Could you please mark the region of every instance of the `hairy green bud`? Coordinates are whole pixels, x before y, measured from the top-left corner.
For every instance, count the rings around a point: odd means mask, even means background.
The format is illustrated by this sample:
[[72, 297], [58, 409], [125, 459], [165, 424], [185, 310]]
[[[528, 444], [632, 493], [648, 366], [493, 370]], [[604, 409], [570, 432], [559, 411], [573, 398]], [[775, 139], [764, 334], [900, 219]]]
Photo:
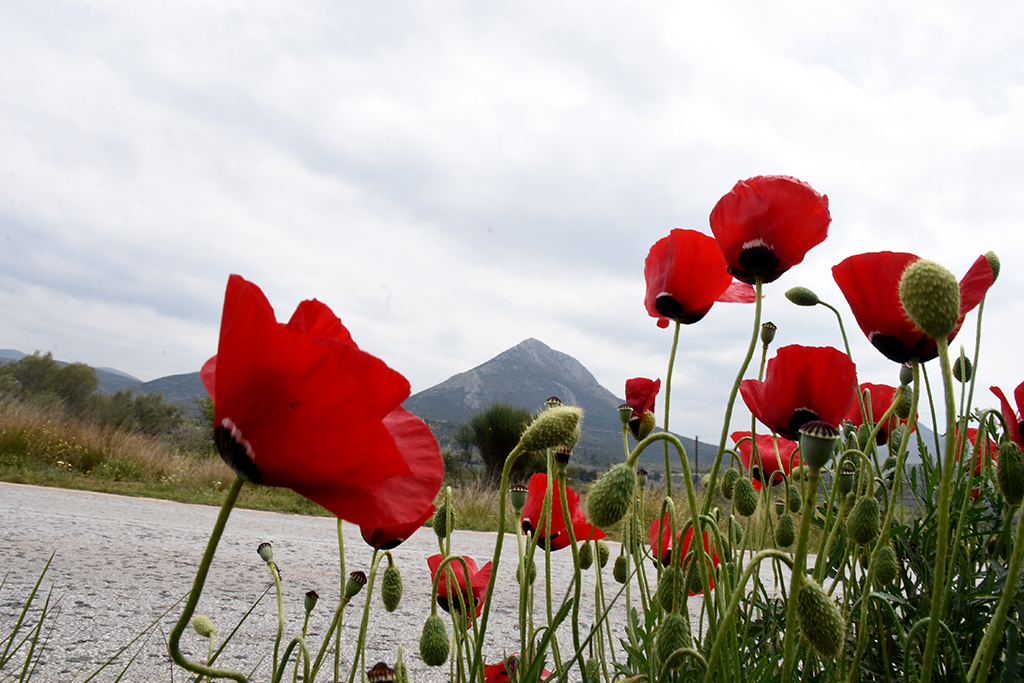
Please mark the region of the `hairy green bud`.
[[797, 602], [797, 622], [802, 636], [816, 653], [824, 660], [832, 659], [839, 655], [845, 641], [845, 621], [841, 611], [820, 585], [812, 579], [807, 578], [802, 583]]
[[627, 558], [623, 555], [619, 555], [616, 559], [613, 565], [613, 577], [615, 581], [621, 584], [625, 584], [627, 579], [628, 563]]
[[901, 301], [910, 320], [923, 332], [933, 338], [945, 338], [954, 332], [960, 311], [960, 297], [959, 284], [955, 277], [949, 270], [937, 263], [922, 259], [908, 265], [901, 278], [899, 288]]
[[215, 631], [214, 623], [211, 618], [205, 615], [196, 615], [192, 620], [192, 624], [193, 628], [197, 634], [204, 638], [209, 638], [214, 635]]
[[790, 514], [783, 514], [778, 520], [775, 530], [775, 537], [776, 545], [781, 548], [788, 548], [794, 543], [796, 536], [796, 530], [793, 518]]
[[846, 522], [847, 535], [856, 543], [863, 545], [871, 542], [879, 535], [881, 523], [879, 502], [875, 497], [870, 495], [864, 495], [856, 502]]
[[403, 583], [400, 571], [396, 565], [390, 565], [383, 571], [381, 586], [381, 598], [387, 612], [394, 612], [401, 600], [403, 595]]
[[443, 621], [439, 615], [431, 614], [426, 621], [423, 628], [419, 645], [421, 658], [429, 666], [442, 666], [447, 660], [450, 646], [447, 631]]
[[618, 522], [626, 515], [632, 502], [636, 483], [636, 475], [631, 467], [623, 463], [615, 466], [601, 477], [592, 487], [587, 499], [587, 516], [592, 524], [602, 528], [612, 526]]
[[1024, 454], [1015, 442], [1007, 440], [999, 445], [999, 457], [996, 467], [996, 482], [1007, 504], [1011, 506], [1019, 506], [1024, 498]]
[[899, 572], [899, 563], [895, 552], [891, 545], [887, 544], [880, 548], [879, 553], [874, 559], [875, 565], [873, 573], [876, 581], [876, 586], [883, 587], [890, 585], [897, 577]]
[[723, 498], [727, 500], [731, 500], [733, 496], [735, 483], [741, 478], [741, 474], [736, 467], [729, 467], [723, 474], [721, 481], [720, 487]]
[[[443, 540], [446, 538], [449, 532], [457, 528], [457, 519], [454, 508], [446, 503], [439, 506], [435, 512], [433, 518], [433, 528], [438, 539]], [[450, 518], [451, 528], [449, 528], [449, 516]]]
[[743, 477], [737, 480], [733, 488], [733, 503], [735, 511], [742, 516], [747, 517], [753, 515], [757, 508], [758, 502], [758, 497], [753, 487], [751, 480], [745, 477]]
[[807, 287], [797, 286], [785, 291], [785, 297], [798, 306], [803, 306], [807, 307], [817, 305], [820, 301], [818, 295]]
[[[680, 613], [671, 613], [665, 619], [658, 634], [656, 644], [656, 653], [660, 664], [664, 666], [676, 650], [688, 648], [691, 646], [691, 635], [688, 620]], [[685, 658], [679, 657], [673, 660], [669, 668], [676, 669], [683, 664]]]
[[593, 564], [594, 557], [591, 543], [587, 541], [580, 546], [578, 551], [580, 568], [583, 570], [589, 569]]
[[558, 446], [574, 447], [580, 435], [580, 423], [584, 414], [580, 408], [572, 406], [556, 406], [548, 409], [540, 413], [526, 429], [519, 440], [523, 451], [540, 451]]

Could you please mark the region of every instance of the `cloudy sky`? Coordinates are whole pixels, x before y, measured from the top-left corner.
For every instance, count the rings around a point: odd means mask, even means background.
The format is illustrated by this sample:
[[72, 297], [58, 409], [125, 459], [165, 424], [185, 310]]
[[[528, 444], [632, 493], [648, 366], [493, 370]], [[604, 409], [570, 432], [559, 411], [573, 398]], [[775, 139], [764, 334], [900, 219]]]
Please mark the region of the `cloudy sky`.
[[[676, 226], [709, 232], [708, 212], [737, 180], [761, 174], [793, 174], [829, 196], [833, 221], [829, 237], [796, 268], [766, 288], [765, 317], [780, 326], [776, 344], [842, 345], [832, 313], [795, 307], [782, 294], [789, 286], [806, 285], [843, 310], [861, 380], [896, 384], [897, 367], [867, 345], [831, 276], [831, 266], [855, 252], [911, 251], [963, 274], [978, 255], [992, 249], [1002, 258], [1003, 271], [986, 304], [980, 380], [1010, 389], [1024, 379], [1024, 359], [1018, 349], [1024, 310], [1024, 47], [1024, 5], [1017, 3], [738, 3], [208, 2], [14, 2], [0, 6], [0, 348], [52, 351], [57, 358], [119, 369], [145, 380], [196, 370], [215, 350], [224, 285], [237, 272], [261, 286], [283, 320], [301, 299], [316, 297], [337, 311], [359, 344], [405, 374], [419, 392], [532, 336], [577, 358], [617, 395], [629, 376], [664, 377], [671, 337], [644, 312], [643, 261], [650, 246]], [[672, 427], [689, 435], [717, 436], [725, 400], [750, 335], [753, 307], [720, 303], [702, 322], [683, 329], [674, 383]], [[961, 340], [973, 352], [975, 314]], [[995, 405], [987, 389], [978, 395], [982, 405]]]

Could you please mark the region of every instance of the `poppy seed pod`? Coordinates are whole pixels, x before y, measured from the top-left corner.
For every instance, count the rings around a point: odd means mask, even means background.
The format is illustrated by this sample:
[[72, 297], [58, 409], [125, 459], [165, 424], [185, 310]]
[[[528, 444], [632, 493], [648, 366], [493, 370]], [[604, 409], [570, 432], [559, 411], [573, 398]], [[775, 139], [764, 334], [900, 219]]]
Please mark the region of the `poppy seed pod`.
[[443, 621], [439, 615], [431, 614], [426, 621], [423, 628], [419, 645], [421, 658], [429, 666], [441, 666], [447, 661], [449, 650], [449, 638]]
[[588, 570], [593, 564], [594, 557], [593, 554], [593, 550], [590, 542], [585, 542], [580, 546], [578, 554], [579, 558], [579, 565], [582, 570]]
[[778, 547], [783, 548], [788, 548], [794, 543], [796, 536], [795, 522], [790, 514], [783, 514], [779, 519], [775, 531], [775, 540]]
[[304, 609], [307, 614], [311, 613], [315, 607], [319, 599], [318, 593], [314, 590], [310, 590], [305, 594], [304, 603]]
[[876, 586], [883, 587], [890, 585], [897, 577], [899, 572], [899, 563], [895, 552], [891, 545], [886, 544], [880, 549], [878, 554], [874, 559], [875, 565], [873, 574], [876, 582]]
[[[675, 612], [668, 615], [662, 624], [656, 643], [656, 651], [659, 663], [663, 666], [667, 663], [674, 652], [691, 646], [691, 635], [688, 621], [683, 615]], [[684, 658], [679, 657], [674, 660], [670, 668], [675, 669], [682, 665]]]
[[840, 435], [839, 431], [831, 424], [821, 421], [811, 421], [802, 426], [800, 430], [801, 458], [812, 468], [819, 469], [829, 462], [831, 458]]
[[1007, 504], [1011, 506], [1019, 506], [1024, 498], [1024, 454], [1016, 443], [1012, 441], [1005, 441], [999, 445], [999, 459], [996, 466], [996, 478], [997, 484]]
[[797, 286], [785, 291], [786, 298], [796, 305], [801, 306], [808, 307], [817, 305], [820, 301], [816, 293], [805, 287]]
[[775, 506], [776, 514], [780, 516], [785, 512], [786, 508], [786, 504], [784, 500], [780, 499], [776, 499]]
[[749, 517], [756, 511], [758, 502], [758, 497], [755, 491], [751, 480], [741, 476], [736, 482], [733, 488], [733, 505], [736, 512], [742, 516]]
[[553, 450], [553, 458], [556, 464], [557, 465], [564, 469], [567, 465], [572, 455], [572, 448], [562, 445], [560, 446], [556, 446]]
[[555, 407], [550, 407], [538, 415], [523, 433], [520, 439], [520, 445], [523, 451], [540, 451], [558, 446], [574, 447], [580, 435], [580, 423], [584, 412], [578, 407], [560, 405]]
[[953, 377], [958, 381], [962, 383], [969, 382], [973, 376], [973, 365], [968, 357], [958, 356], [953, 364], [952, 371]]
[[521, 512], [526, 503], [528, 496], [528, 487], [525, 485], [520, 483], [511, 485], [509, 491], [510, 493], [509, 498], [511, 503], [517, 514]]
[[613, 565], [613, 577], [615, 581], [621, 584], [625, 584], [627, 579], [628, 562], [624, 555], [619, 555], [616, 559]]
[[394, 612], [402, 598], [404, 587], [400, 571], [396, 565], [389, 565], [385, 570], [382, 577], [381, 590], [381, 598], [387, 612]]
[[955, 276], [946, 268], [935, 262], [922, 259], [908, 265], [900, 280], [899, 292], [904, 309], [912, 322], [925, 334], [935, 339], [948, 337], [956, 328], [960, 312], [960, 288]]
[[370, 683], [395, 683], [395, 671], [386, 663], [382, 661], [376, 664], [366, 673], [366, 680]]
[[598, 564], [600, 568], [605, 568], [610, 557], [610, 548], [607, 542], [601, 539], [596, 542]]
[[192, 624], [193, 628], [197, 634], [204, 638], [209, 638], [213, 636], [215, 631], [214, 621], [205, 615], [196, 615], [192, 620]]
[[636, 471], [636, 481], [637, 485], [641, 488], [645, 488], [648, 478], [648, 473], [646, 469], [640, 466]]
[[777, 326], [770, 321], [769, 321], [762, 324], [761, 328], [760, 337], [761, 341], [764, 346], [769, 346], [774, 339], [777, 331]]
[[720, 487], [723, 498], [730, 501], [733, 497], [735, 484], [742, 477], [738, 469], [734, 467], [729, 467], [724, 473], [722, 477]]
[[879, 535], [881, 525], [879, 502], [874, 496], [866, 495], [858, 499], [846, 522], [847, 535], [856, 543], [863, 545], [871, 542]]
[[[443, 540], [447, 537], [449, 531], [454, 530], [457, 526], [457, 519], [454, 507], [450, 506], [446, 503], [441, 505], [436, 511], [433, 518], [433, 528], [438, 539]], [[451, 528], [449, 528], [449, 516], [450, 518], [450, 524]]]
[[619, 417], [623, 425], [627, 424], [632, 416], [633, 411], [631, 407], [627, 404], [621, 404], [618, 408]]
[[633, 498], [636, 481], [636, 475], [633, 469], [624, 463], [616, 466], [606, 473], [593, 485], [587, 500], [587, 516], [593, 524], [599, 527], [607, 527], [615, 524], [623, 518], [628, 511]]
[[822, 659], [833, 659], [840, 653], [845, 640], [845, 621], [839, 608], [816, 581], [808, 578], [803, 581], [798, 597], [797, 612], [797, 621], [802, 636]]
[[856, 470], [848, 463], [844, 463], [841, 469], [837, 482], [838, 492], [844, 496], [852, 491], [855, 481]]
[[350, 599], [360, 592], [367, 582], [367, 578], [364, 572], [360, 571], [355, 571], [350, 574], [345, 585], [345, 596]]
[[268, 563], [272, 561], [273, 557], [273, 553], [271, 544], [267, 542], [263, 542], [258, 545], [257, 551], [259, 555], [263, 561]]

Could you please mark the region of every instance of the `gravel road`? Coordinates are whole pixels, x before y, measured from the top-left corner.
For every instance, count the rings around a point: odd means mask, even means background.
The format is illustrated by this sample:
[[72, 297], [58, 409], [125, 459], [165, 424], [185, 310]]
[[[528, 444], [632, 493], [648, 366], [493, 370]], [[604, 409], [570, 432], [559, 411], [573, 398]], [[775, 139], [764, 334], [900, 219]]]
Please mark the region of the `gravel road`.
[[[181, 609], [160, 616], [186, 594], [219, 509], [212, 507], [76, 491], [0, 483], [0, 556], [8, 579], [0, 594], [0, 638], [4, 637], [52, 552], [53, 560], [42, 587], [52, 589], [60, 609], [34, 681], [82, 681], [157, 618], [160, 627], [143, 647], [122, 681], [187, 681], [184, 670], [172, 670], [164, 642]], [[226, 635], [273, 581], [255, 550], [260, 542], [271, 541], [282, 576], [286, 642], [302, 631], [304, 593], [313, 588], [323, 597], [309, 620], [309, 640], [316, 652], [337, 602], [339, 575], [336, 522], [332, 519], [243, 510], [233, 511], [216, 554], [197, 612], [213, 618], [219, 636]], [[367, 666], [381, 659], [393, 664], [401, 642], [413, 681], [446, 681], [447, 667], [427, 668], [418, 656], [418, 637], [430, 609], [428, 556], [438, 553], [438, 543], [431, 529], [422, 529], [393, 552], [406, 588], [398, 610], [388, 614], [379, 603], [379, 588], [373, 592], [367, 642]], [[518, 649], [518, 586], [514, 578], [517, 556], [515, 535], [505, 540], [485, 650], [491, 664]], [[256, 667], [253, 683], [270, 679], [269, 663], [256, 664], [272, 650], [277, 621], [272, 592], [255, 610], [220, 657], [217, 664], [247, 672]], [[455, 532], [452, 550], [474, 558], [480, 566], [492, 559], [495, 533]], [[346, 609], [342, 639], [342, 671], [348, 672], [367, 592], [363, 590]], [[357, 527], [345, 525], [346, 571], [368, 570], [373, 550], [362, 541]], [[571, 574], [571, 555], [567, 550], [552, 554], [553, 594], [560, 596]], [[189, 629], [182, 640], [183, 651], [196, 660], [206, 656], [206, 643]], [[584, 574], [582, 606], [593, 605], [594, 568]], [[616, 639], [624, 634], [624, 612], [620, 610], [611, 621]], [[607, 594], [617, 590], [609, 563], [602, 574]], [[565, 625], [558, 633], [564, 651], [570, 649], [572, 635]], [[538, 620], [543, 618], [543, 590], [538, 590], [535, 603]], [[114, 680], [119, 670], [107, 669], [93, 680]], [[590, 625], [593, 611], [583, 610], [581, 624]], [[690, 599], [694, 617], [700, 600]], [[613, 558], [619, 549], [612, 543]]]

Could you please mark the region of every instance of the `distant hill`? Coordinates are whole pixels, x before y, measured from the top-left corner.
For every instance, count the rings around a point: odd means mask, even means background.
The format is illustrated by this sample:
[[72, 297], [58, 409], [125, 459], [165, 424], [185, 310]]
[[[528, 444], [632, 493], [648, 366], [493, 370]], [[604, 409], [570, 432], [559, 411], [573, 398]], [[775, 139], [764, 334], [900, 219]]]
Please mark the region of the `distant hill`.
[[[542, 410], [547, 397], [556, 396], [565, 404], [578, 406], [584, 409], [583, 433], [573, 455], [573, 463], [595, 467], [604, 467], [624, 459], [621, 423], [617, 408], [625, 401], [599, 384], [593, 374], [574, 358], [531, 337], [482, 364], [412, 396], [403, 404], [406, 409], [428, 422], [442, 443], [451, 439], [459, 425], [468, 423], [472, 416], [499, 402], [520, 406], [534, 412]], [[647, 450], [640, 461], [650, 470], [662, 471], [664, 467], [664, 451], [661, 447]], [[693, 461], [695, 444], [689, 439], [683, 439], [689, 458]], [[711, 445], [701, 444], [702, 453], [710, 460]]]

